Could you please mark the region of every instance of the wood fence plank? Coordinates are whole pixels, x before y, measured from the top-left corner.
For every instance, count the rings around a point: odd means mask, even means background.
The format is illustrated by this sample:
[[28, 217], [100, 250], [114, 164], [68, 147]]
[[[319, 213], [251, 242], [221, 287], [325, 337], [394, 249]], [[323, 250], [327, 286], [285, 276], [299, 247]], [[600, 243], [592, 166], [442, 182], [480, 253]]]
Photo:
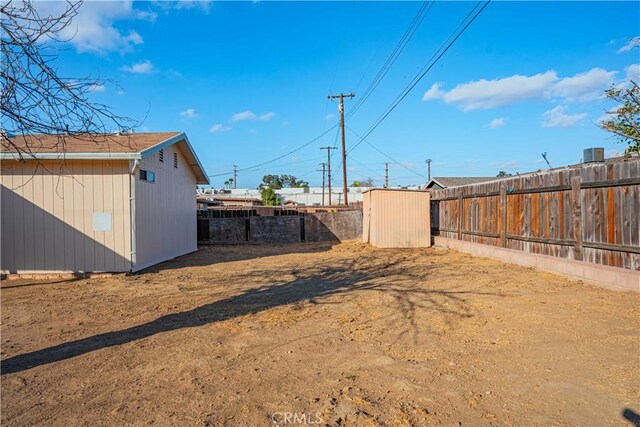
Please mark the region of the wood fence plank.
[[580, 177], [578, 176], [572, 178], [571, 182], [572, 188], [573, 210], [573, 231], [575, 243], [574, 248], [574, 259], [579, 260], [583, 259], [582, 249], [581, 210], [581, 200]]

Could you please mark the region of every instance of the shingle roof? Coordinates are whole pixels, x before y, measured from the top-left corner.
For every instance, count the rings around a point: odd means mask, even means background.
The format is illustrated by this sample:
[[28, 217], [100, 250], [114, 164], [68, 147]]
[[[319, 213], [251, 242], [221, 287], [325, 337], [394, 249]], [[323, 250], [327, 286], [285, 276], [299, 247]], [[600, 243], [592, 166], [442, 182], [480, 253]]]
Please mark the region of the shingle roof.
[[428, 188], [431, 187], [433, 182], [434, 182], [446, 188], [451, 187], [459, 186], [491, 181], [500, 179], [496, 177], [434, 177], [427, 185]]
[[97, 134], [63, 135], [22, 135], [13, 137], [8, 140], [4, 137], [0, 138], [0, 151], [10, 153], [21, 152], [27, 155], [45, 153], [134, 153], [143, 151], [180, 134], [180, 132], [158, 132], [153, 133]]
[[156, 132], [154, 133], [94, 134], [64, 135], [36, 135], [16, 136], [8, 138], [0, 132], [0, 159], [29, 160], [65, 159], [70, 160], [132, 160], [141, 159], [173, 144], [178, 146], [196, 175], [196, 184], [210, 184], [209, 179], [186, 135], [181, 132]]

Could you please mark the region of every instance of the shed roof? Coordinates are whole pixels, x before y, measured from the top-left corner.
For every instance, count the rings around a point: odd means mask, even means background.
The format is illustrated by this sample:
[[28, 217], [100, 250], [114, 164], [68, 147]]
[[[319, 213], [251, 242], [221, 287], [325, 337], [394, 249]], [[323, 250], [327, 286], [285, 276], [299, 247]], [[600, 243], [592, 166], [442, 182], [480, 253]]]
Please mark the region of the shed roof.
[[187, 159], [197, 178], [197, 184], [209, 184], [209, 179], [186, 135], [181, 132], [156, 132], [150, 133], [77, 134], [69, 135], [62, 134], [56, 135], [21, 135], [8, 138], [4, 135], [0, 135], [0, 159], [47, 160], [63, 159], [72, 160], [114, 160], [141, 159], [166, 147], [177, 144]]

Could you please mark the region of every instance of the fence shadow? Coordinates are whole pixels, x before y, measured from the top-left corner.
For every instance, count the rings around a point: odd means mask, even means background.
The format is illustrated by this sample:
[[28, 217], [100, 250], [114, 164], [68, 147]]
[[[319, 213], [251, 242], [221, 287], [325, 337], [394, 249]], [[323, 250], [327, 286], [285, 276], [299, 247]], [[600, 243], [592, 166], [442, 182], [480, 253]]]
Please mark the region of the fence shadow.
[[[232, 297], [212, 302], [190, 310], [165, 315], [146, 323], [128, 328], [96, 335], [11, 357], [2, 361], [1, 368], [2, 375], [19, 372], [35, 367], [58, 362], [94, 351], [128, 343], [152, 336], [160, 333], [201, 326], [267, 310], [276, 307], [304, 301], [322, 305], [331, 296], [344, 296], [355, 291], [383, 291], [393, 296], [398, 316], [407, 327], [397, 330], [398, 338], [405, 334], [416, 330], [415, 318], [417, 310], [428, 310], [442, 314], [448, 319], [473, 316], [465, 304], [465, 296], [470, 295], [497, 295], [492, 293], [453, 289], [449, 290], [417, 288], [420, 278], [408, 274], [398, 260], [375, 268], [362, 267], [362, 260], [350, 260], [327, 268], [319, 269], [316, 273], [303, 277], [299, 276], [287, 282], [270, 284], [248, 289]], [[256, 275], [264, 275], [268, 272], [256, 271]]]

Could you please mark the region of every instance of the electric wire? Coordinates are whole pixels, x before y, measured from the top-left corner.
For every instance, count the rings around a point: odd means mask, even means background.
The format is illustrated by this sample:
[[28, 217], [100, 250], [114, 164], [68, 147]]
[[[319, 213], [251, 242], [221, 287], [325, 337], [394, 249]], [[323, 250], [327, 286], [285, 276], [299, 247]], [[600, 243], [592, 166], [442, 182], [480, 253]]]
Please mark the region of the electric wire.
[[458, 27], [441, 46], [439, 50], [432, 56], [414, 78], [369, 128], [364, 134], [359, 141], [350, 148], [347, 153], [348, 154], [357, 148], [389, 115], [422, 79], [437, 63], [461, 36], [475, 20], [487, 7], [491, 0], [487, 0], [481, 8], [469, 19], [469, 18], [483, 1], [478, 2], [462, 21]]
[[[284, 154], [270, 160], [248, 167], [236, 170], [236, 172], [241, 172], [250, 171], [265, 165], [269, 164], [286, 157], [296, 152], [301, 150], [319, 140], [327, 134], [338, 126], [338, 124], [334, 125], [323, 132], [317, 137], [294, 149]], [[229, 172], [221, 173], [216, 174], [208, 175], [209, 178], [233, 174], [233, 171]]]

